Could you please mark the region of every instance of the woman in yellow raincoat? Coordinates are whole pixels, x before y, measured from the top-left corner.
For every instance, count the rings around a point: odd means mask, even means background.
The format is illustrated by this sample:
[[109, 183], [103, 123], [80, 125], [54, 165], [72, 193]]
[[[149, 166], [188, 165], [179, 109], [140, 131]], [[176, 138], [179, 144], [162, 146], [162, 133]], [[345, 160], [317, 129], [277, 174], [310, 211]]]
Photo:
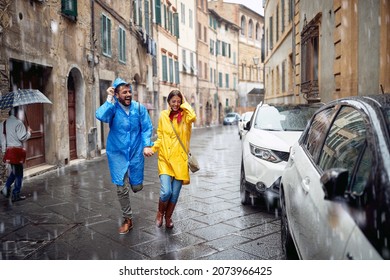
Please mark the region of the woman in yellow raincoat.
[[[165, 214], [166, 228], [173, 228], [173, 223], [171, 218], [176, 204], [178, 200], [182, 185], [189, 184], [190, 180], [187, 155], [189, 148], [192, 129], [192, 125], [196, 120], [196, 115], [194, 110], [186, 100], [183, 94], [178, 90], [172, 90], [169, 94], [167, 100], [170, 108], [161, 112], [158, 125], [157, 134], [157, 138], [152, 148], [153, 152], [158, 152], [158, 168], [161, 185], [157, 216], [156, 217], [156, 225], [161, 228]], [[175, 133], [177, 133], [186, 150], [184, 150]]]

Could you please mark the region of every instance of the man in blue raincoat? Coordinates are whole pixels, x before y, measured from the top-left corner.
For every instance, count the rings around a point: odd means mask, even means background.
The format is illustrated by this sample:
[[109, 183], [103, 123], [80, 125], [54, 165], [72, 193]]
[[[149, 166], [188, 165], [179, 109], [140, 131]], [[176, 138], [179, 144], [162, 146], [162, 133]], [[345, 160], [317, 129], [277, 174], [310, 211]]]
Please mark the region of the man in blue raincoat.
[[144, 156], [152, 156], [153, 152], [151, 148], [153, 145], [151, 139], [153, 128], [149, 115], [145, 107], [139, 103], [132, 100], [132, 86], [119, 77], [114, 82], [112, 86], [107, 89], [108, 96], [106, 102], [99, 107], [96, 112], [96, 118], [101, 121], [109, 124], [110, 129], [107, 140], [106, 151], [112, 181], [117, 187], [117, 191], [118, 199], [120, 203], [124, 220], [119, 229], [119, 234], [125, 234], [131, 230], [133, 226], [132, 219], [132, 211], [130, 203], [129, 191], [130, 187], [135, 192], [141, 190], [143, 186], [144, 172]]

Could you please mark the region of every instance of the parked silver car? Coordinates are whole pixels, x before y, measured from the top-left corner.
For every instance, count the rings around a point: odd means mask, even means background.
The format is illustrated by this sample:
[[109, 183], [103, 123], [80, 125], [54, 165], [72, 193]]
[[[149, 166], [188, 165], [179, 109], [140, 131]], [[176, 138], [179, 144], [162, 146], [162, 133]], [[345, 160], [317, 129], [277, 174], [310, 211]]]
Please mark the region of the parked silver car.
[[314, 259], [390, 259], [390, 94], [372, 96], [345, 98], [331, 102], [320, 109], [313, 117], [297, 143], [291, 148], [289, 160], [281, 178], [280, 191], [281, 219], [281, 236], [283, 250], [287, 258]]
[[228, 113], [224, 118], [223, 121], [223, 125], [229, 125], [238, 124], [238, 123], [240, 116], [238, 113], [230, 112], [232, 113]]

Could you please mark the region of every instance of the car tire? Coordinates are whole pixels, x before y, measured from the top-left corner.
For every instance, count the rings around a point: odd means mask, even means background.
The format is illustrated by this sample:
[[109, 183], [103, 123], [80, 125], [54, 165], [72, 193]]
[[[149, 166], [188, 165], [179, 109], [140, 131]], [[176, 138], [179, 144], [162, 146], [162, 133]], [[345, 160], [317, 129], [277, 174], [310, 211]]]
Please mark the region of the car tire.
[[281, 186], [280, 198], [281, 220], [281, 239], [283, 256], [288, 260], [295, 260], [299, 259], [293, 240], [290, 231], [288, 224], [286, 210], [286, 206], [284, 196], [283, 188]]
[[247, 205], [251, 204], [251, 200], [249, 192], [246, 189], [246, 183], [244, 167], [243, 163], [241, 163], [241, 167], [240, 182], [240, 192], [241, 204], [243, 205]]

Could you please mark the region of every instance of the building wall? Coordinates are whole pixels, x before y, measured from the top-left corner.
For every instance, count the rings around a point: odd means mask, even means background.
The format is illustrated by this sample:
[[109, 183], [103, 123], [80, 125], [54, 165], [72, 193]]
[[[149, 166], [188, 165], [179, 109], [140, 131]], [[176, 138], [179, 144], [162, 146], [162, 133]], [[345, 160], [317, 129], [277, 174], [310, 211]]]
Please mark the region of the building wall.
[[[197, 78], [194, 71], [191, 70], [191, 56], [195, 58], [196, 57], [197, 41], [195, 36], [194, 36], [196, 28], [196, 1], [192, 0], [179, 0], [177, 4], [178, 11], [180, 15], [179, 19], [180, 23], [180, 36], [178, 42], [179, 46], [180, 76], [180, 83], [179, 87], [181, 91], [185, 96], [187, 100], [192, 106], [199, 117], [201, 106], [199, 100], [199, 95], [195, 86], [197, 83]], [[200, 118], [197, 118], [195, 125], [199, 127]], [[184, 17], [183, 15], [182, 6], [184, 10]], [[183, 57], [183, 50], [186, 57]], [[183, 65], [184, 61], [186, 65]]]
[[[320, 29], [319, 44], [319, 92], [322, 102], [327, 102], [331, 100], [343, 97], [359, 95], [376, 94], [381, 92], [381, 85], [386, 85], [387, 89], [390, 78], [386, 77], [386, 67], [389, 55], [388, 42], [388, 24], [384, 24], [390, 15], [388, 1], [362, 1], [358, 0], [346, 1], [341, 0], [316, 2], [314, 1], [295, 1], [297, 30], [302, 30], [305, 15], [308, 22], [316, 16], [320, 16], [319, 25]], [[300, 48], [300, 34], [296, 32], [296, 53], [299, 54]], [[300, 73], [297, 67], [297, 89], [299, 93]]]
[[212, 125], [218, 123], [217, 117], [218, 115], [218, 105], [215, 101], [215, 96], [217, 92], [213, 90], [215, 89], [214, 85], [211, 85], [208, 79], [209, 73], [205, 73], [205, 65], [211, 65], [209, 51], [209, 39], [213, 36], [209, 28], [209, 17], [207, 0], [200, 0], [195, 2], [197, 2], [196, 17], [196, 31], [195, 35], [197, 40], [197, 50], [196, 65], [197, 85], [199, 98], [202, 108], [200, 114], [200, 125]]
[[[236, 112], [239, 103], [238, 98], [238, 67], [237, 58], [239, 51], [238, 46], [239, 30], [238, 26], [222, 18], [218, 18], [218, 26], [216, 32], [217, 41], [221, 42], [219, 47], [220, 47], [219, 53], [216, 57], [216, 61], [218, 93], [219, 105], [220, 103], [223, 110], [219, 110], [218, 122], [223, 123], [223, 116], [230, 111]], [[229, 54], [229, 49], [227, 46], [225, 56], [222, 52], [222, 43], [228, 44], [230, 47], [230, 57]], [[222, 73], [222, 86], [220, 86], [219, 80], [219, 73]], [[236, 79], [236, 85], [234, 85], [234, 79]]]
[[[299, 66], [299, 62], [294, 62], [293, 45], [293, 35], [294, 31], [292, 14], [290, 17], [291, 9], [288, 1], [267, 1], [265, 8], [265, 18], [266, 48], [265, 52], [266, 54], [264, 71], [266, 88], [265, 93], [265, 101], [269, 103], [300, 103], [299, 96], [294, 94], [294, 79], [295, 75], [294, 70], [295, 63]], [[270, 21], [272, 21], [272, 29], [270, 25]], [[272, 43], [270, 40], [272, 37]]]
[[[12, 61], [25, 66], [40, 67], [44, 73], [44, 77], [31, 77], [42, 84], [41, 90], [54, 104], [44, 106], [44, 127], [46, 163], [60, 166], [68, 164], [70, 159], [68, 107], [68, 92], [69, 81], [73, 79], [76, 96], [75, 112], [77, 153], [77, 158], [87, 158], [96, 156], [105, 145], [108, 128], [95, 119], [95, 111], [105, 99], [107, 86], [118, 76], [135, 84], [134, 98], [142, 102], [151, 102], [153, 79], [149, 72], [152, 72], [151, 65], [152, 55], [148, 53], [145, 41], [145, 18], [141, 29], [133, 17], [133, 1], [125, 1], [121, 2], [105, 0], [85, 1], [78, 1], [77, 10], [77, 18], [68, 18], [61, 13], [61, 1], [53, 2], [24, 1], [20, 0], [12, 1], [5, 0], [0, 3], [2, 14], [0, 37], [0, 69], [1, 73], [0, 88], [2, 94], [10, 89], [12, 79], [11, 74]], [[111, 39], [112, 52], [109, 56], [102, 53], [102, 14], [111, 20]], [[126, 37], [126, 62], [119, 61], [118, 38], [119, 26], [125, 29]], [[142, 1], [141, 16], [144, 16], [144, 1]], [[152, 4], [151, 0], [149, 10], [151, 15]]]
[[[42, 88], [43, 92], [53, 103], [44, 107], [44, 117], [45, 147], [46, 163], [63, 165], [69, 157], [69, 140], [68, 130], [63, 128], [68, 127], [67, 86], [67, 80], [71, 70], [75, 68], [80, 75], [78, 90], [78, 98], [81, 104], [91, 104], [86, 94], [91, 88], [89, 81], [89, 69], [86, 59], [86, 51], [89, 47], [89, 32], [90, 26], [89, 5], [79, 4], [79, 16], [85, 18], [83, 22], [76, 23], [61, 15], [61, 3], [54, 3], [50, 5], [33, 1], [22, 1], [8, 1], [9, 5], [6, 10], [8, 21], [1, 35], [1, 59], [5, 69], [5, 78], [2, 84], [2, 91], [8, 90], [12, 80], [10, 73], [10, 61], [19, 61], [27, 66], [32, 64], [47, 69], [48, 76], [42, 77], [34, 77], [43, 84]], [[87, 157], [86, 140], [91, 121], [88, 108], [81, 110], [78, 105], [77, 112], [77, 136], [79, 141], [78, 151], [79, 157]], [[22, 87], [29, 88], [32, 86], [27, 84]]]
[[[248, 94], [252, 89], [257, 88], [263, 90], [264, 88], [264, 83], [263, 64], [261, 60], [261, 40], [263, 36], [264, 17], [260, 15], [243, 5], [231, 3], [223, 2], [223, 0], [214, 0], [209, 2], [209, 7], [217, 11], [223, 18], [227, 19], [235, 24], [240, 28], [237, 59], [238, 67], [238, 94], [239, 98], [237, 106], [246, 111], [245, 107], [250, 107], [248, 103]], [[253, 35], [251, 39], [248, 30], [250, 20], [253, 24]], [[244, 18], [246, 30], [243, 31], [241, 21], [242, 18]], [[256, 39], [256, 26], [259, 25], [259, 33]], [[258, 58], [258, 63], [256, 66], [254, 58]], [[260, 95], [259, 97], [257, 102], [260, 102]]]
[[[176, 77], [170, 82], [169, 71], [169, 59], [172, 59], [174, 66], [174, 63], [179, 61], [179, 56], [178, 39], [165, 23], [169, 21], [169, 12], [173, 13], [172, 14], [177, 12], [178, 6], [173, 5], [170, 1], [164, 0], [161, 3], [161, 24], [154, 24], [156, 43], [157, 41], [157, 75], [159, 82], [158, 95], [158, 99], [159, 109], [163, 110], [168, 108], [167, 99], [169, 92], [174, 89], [179, 88], [179, 85], [176, 81]], [[163, 56], [167, 56], [167, 73], [168, 77], [167, 81], [164, 81], [163, 76], [164, 71], [163, 62]], [[173, 68], [174, 77], [176, 74]], [[165, 7], [167, 12], [164, 12], [164, 7]]]

